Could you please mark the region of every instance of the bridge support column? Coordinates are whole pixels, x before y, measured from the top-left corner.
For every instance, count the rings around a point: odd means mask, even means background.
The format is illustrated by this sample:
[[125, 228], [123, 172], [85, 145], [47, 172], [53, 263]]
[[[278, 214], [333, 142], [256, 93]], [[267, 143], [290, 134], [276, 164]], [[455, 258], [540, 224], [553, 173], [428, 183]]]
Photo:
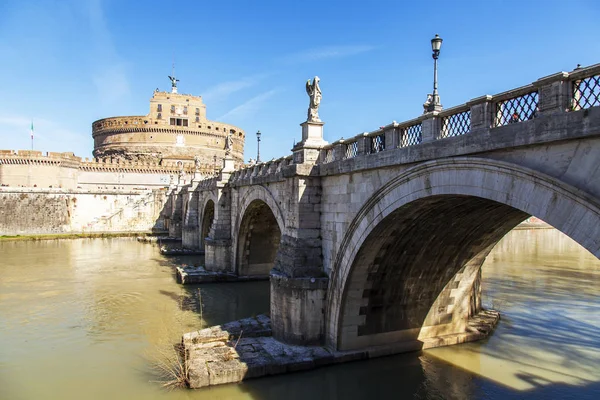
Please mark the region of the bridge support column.
[[217, 199], [215, 206], [213, 223], [208, 236], [205, 240], [205, 267], [207, 271], [234, 272], [234, 268], [232, 264], [232, 248], [231, 231], [232, 227], [231, 214], [231, 195], [230, 190], [226, 185], [233, 170], [233, 164], [229, 158], [223, 160], [223, 167], [221, 171], [216, 185]]
[[182, 235], [182, 247], [189, 249], [199, 249], [199, 237], [198, 210], [198, 194], [195, 190], [195, 186], [187, 187], [187, 191], [183, 195], [187, 197], [187, 205], [185, 215], [183, 220]]
[[326, 304], [326, 298], [328, 283], [328, 277], [310, 277], [292, 278], [278, 271], [273, 271], [270, 278], [271, 296], [271, 324], [274, 338], [287, 343], [305, 345], [315, 345], [324, 343], [324, 312]]
[[177, 187], [172, 189], [170, 194], [171, 200], [171, 213], [169, 223], [169, 236], [174, 237], [182, 237], [182, 204], [181, 187]]
[[321, 227], [321, 182], [315, 166], [319, 156], [320, 148], [328, 143], [323, 140], [322, 122], [306, 122], [302, 124], [303, 130], [303, 140], [293, 150], [295, 163], [286, 174], [287, 182], [287, 190], [292, 199], [286, 217], [286, 230], [282, 234], [279, 248], [275, 260], [275, 264], [270, 276], [271, 286], [271, 316], [273, 336], [280, 341], [296, 344], [322, 344], [324, 340], [324, 320], [328, 279], [323, 271], [322, 260]]

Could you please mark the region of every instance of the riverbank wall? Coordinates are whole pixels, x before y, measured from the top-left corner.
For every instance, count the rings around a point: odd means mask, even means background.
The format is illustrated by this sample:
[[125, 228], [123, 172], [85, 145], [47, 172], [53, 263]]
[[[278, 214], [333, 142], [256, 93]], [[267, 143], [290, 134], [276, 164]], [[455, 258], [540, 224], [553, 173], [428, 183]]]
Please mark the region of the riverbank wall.
[[76, 189], [0, 187], [0, 236], [105, 233], [150, 232], [167, 230], [163, 210], [167, 199], [166, 190], [99, 190]]

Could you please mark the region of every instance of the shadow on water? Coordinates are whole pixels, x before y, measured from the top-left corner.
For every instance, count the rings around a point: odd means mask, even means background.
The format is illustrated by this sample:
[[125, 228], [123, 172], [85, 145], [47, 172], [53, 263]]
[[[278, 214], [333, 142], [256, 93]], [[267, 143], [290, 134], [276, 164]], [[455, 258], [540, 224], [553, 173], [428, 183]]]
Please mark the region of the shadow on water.
[[[316, 370], [294, 374], [292, 379], [288, 376], [279, 376], [245, 382], [239, 386], [242, 392], [257, 400], [285, 399], [289, 400], [302, 399], [320, 400], [331, 399], [414, 399], [537, 399], [597, 399], [600, 392], [600, 382], [587, 382], [582, 385], [575, 385], [553, 382], [541, 376], [527, 372], [516, 373], [518, 378], [529, 383], [531, 388], [527, 390], [518, 390], [481, 377], [450, 363], [438, 360], [423, 353], [407, 354], [322, 368]], [[206, 390], [207, 394], [218, 396], [220, 388]]]

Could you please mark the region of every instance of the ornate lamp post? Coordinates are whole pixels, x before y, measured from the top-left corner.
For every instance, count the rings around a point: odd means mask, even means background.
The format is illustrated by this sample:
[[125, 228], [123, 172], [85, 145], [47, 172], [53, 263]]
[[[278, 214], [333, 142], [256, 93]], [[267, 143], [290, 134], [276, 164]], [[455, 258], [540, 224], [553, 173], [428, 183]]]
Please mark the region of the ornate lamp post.
[[259, 163], [260, 163], [260, 148], [261, 134], [260, 130], [256, 132], [257, 140], [257, 158], [256, 162]]
[[429, 95], [428, 96], [427, 100], [424, 104], [424, 112], [441, 111], [442, 109], [438, 92], [437, 79], [437, 61], [439, 57], [441, 47], [443, 40], [437, 33], [431, 41], [432, 51], [433, 51], [432, 56], [434, 60], [434, 73], [433, 94]]

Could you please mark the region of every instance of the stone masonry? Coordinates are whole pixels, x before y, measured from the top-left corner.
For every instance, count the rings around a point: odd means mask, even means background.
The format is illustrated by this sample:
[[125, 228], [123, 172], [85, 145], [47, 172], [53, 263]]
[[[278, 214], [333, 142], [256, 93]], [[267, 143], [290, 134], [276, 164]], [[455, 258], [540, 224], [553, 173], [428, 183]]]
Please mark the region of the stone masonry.
[[[482, 262], [501, 237], [529, 216], [540, 218], [572, 238], [596, 256], [600, 256], [600, 64], [542, 78], [534, 83], [493, 96], [483, 96], [453, 108], [428, 112], [410, 121], [392, 123], [374, 131], [329, 144], [323, 141], [323, 121], [302, 123], [302, 139], [289, 156], [235, 170], [232, 160], [224, 159], [220, 176], [177, 186], [171, 191], [172, 221], [180, 221], [186, 247], [206, 250], [206, 270], [241, 275], [249, 274], [249, 264], [271, 270], [271, 326], [273, 338], [283, 343], [324, 346], [333, 351], [356, 351], [369, 348], [389, 352], [411, 349], [464, 334], [469, 328], [469, 321], [481, 312], [480, 286]], [[265, 240], [269, 235], [280, 240]]]

